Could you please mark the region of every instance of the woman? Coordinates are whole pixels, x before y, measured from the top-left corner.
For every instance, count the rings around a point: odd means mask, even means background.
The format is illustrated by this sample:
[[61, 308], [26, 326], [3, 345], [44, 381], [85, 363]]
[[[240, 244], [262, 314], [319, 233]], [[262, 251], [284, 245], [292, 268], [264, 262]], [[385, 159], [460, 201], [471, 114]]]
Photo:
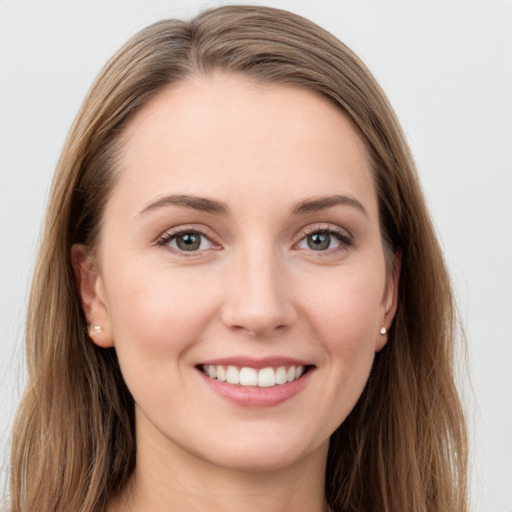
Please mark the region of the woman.
[[288, 12], [262, 7], [230, 6], [207, 11], [189, 22], [165, 20], [140, 32], [109, 62], [92, 87], [73, 126], [57, 168], [31, 295], [27, 333], [30, 380], [15, 426], [11, 486], [13, 511], [95, 510], [205, 510], [466, 511], [466, 434], [452, 369], [454, 315], [449, 282], [408, 149], [390, 105], [364, 65], [342, 43], [312, 23]]

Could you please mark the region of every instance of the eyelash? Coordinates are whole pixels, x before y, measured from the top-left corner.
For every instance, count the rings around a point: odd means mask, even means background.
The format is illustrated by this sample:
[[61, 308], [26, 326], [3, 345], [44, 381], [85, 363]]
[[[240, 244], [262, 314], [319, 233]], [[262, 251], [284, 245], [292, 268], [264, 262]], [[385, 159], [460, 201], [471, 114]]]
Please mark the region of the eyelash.
[[[346, 250], [353, 245], [353, 240], [350, 234], [343, 229], [328, 225], [315, 225], [304, 230], [300, 239], [294, 246], [295, 247], [309, 236], [316, 234], [323, 234], [335, 237], [340, 243], [339, 247], [316, 251], [312, 249], [308, 249], [312, 252], [318, 253], [318, 255], [326, 255], [341, 251]], [[182, 257], [193, 257], [207, 249], [192, 251], [189, 252], [171, 247], [167, 244], [181, 235], [190, 234], [194, 234], [204, 238], [212, 245], [216, 245], [209, 236], [197, 229], [189, 228], [191, 229], [181, 229], [177, 231], [165, 232], [157, 241], [157, 247], [166, 247], [174, 253]]]
[[216, 245], [209, 236], [197, 229], [190, 228], [188, 229], [180, 229], [176, 231], [166, 232], [157, 240], [157, 247], [163, 247], [167, 246], [166, 248], [181, 257], [190, 257], [197, 256], [197, 254], [203, 252], [204, 250], [189, 251], [181, 250], [177, 248], [170, 247], [169, 245], [173, 240], [178, 238], [180, 235], [193, 234], [208, 240], [209, 244]]
[[326, 256], [337, 252], [346, 250], [354, 244], [352, 236], [344, 229], [330, 225], [315, 225], [307, 228], [304, 232], [300, 240], [296, 245], [308, 237], [314, 234], [323, 234], [331, 236], [335, 238], [340, 242], [340, 247], [332, 248], [320, 251], [309, 250], [312, 252], [316, 252], [320, 256], [324, 255]]

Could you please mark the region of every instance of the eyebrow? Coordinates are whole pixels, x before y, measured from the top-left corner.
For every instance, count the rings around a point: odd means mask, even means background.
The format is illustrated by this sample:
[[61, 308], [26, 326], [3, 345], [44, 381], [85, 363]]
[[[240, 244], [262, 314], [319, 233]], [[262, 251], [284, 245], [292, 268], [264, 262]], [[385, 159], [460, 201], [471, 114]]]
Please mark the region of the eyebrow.
[[[219, 201], [202, 197], [181, 194], [164, 197], [150, 204], [139, 213], [141, 215], [154, 210], [169, 206], [175, 206], [188, 208], [213, 214], [229, 214], [229, 208], [226, 203]], [[348, 195], [333, 195], [325, 197], [304, 199], [291, 208], [292, 215], [302, 215], [321, 211], [339, 205], [352, 206], [368, 216], [368, 214], [362, 203], [352, 196]]]
[[215, 214], [229, 214], [229, 207], [224, 203], [219, 201], [201, 197], [179, 194], [181, 195], [172, 195], [164, 197], [152, 203], [142, 210], [139, 215], [164, 207], [171, 206], [175, 206], [188, 208]]
[[368, 217], [368, 213], [360, 201], [354, 197], [349, 195], [333, 195], [325, 197], [306, 199], [300, 202], [292, 208], [292, 214], [306, 214], [320, 211], [339, 205], [343, 205], [353, 207], [357, 209]]

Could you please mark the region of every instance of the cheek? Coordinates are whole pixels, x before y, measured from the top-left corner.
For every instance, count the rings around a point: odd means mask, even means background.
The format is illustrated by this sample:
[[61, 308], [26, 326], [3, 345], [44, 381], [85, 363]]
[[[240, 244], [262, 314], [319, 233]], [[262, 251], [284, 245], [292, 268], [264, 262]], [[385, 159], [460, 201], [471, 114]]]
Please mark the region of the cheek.
[[144, 269], [131, 268], [129, 272], [124, 272], [120, 265], [110, 275], [109, 287], [107, 293], [115, 345], [120, 359], [125, 361], [126, 365], [131, 361], [144, 361], [156, 369], [164, 357], [176, 362], [178, 356], [185, 356], [187, 351], [197, 342], [204, 327], [215, 313], [218, 301], [215, 295], [215, 290], [206, 289], [199, 273], [185, 272], [171, 272], [167, 269], [156, 266], [148, 266]]
[[373, 345], [377, 338], [383, 313], [383, 298], [385, 282], [384, 272], [377, 272], [370, 267], [354, 268], [345, 268], [331, 275], [323, 282], [316, 280], [314, 286], [310, 286], [306, 289], [302, 302], [304, 306], [304, 314], [309, 316], [311, 322], [317, 331], [322, 333], [321, 339], [330, 344], [332, 350], [345, 350], [358, 352], [367, 344]]
[[189, 355], [194, 346], [201, 342], [205, 329], [215, 312], [217, 300], [212, 290], [201, 292], [201, 278], [186, 272], [174, 273], [166, 269], [148, 265], [144, 271], [136, 271], [131, 267], [131, 272], [124, 272], [121, 266], [111, 273], [109, 303], [115, 347], [123, 377], [136, 403], [145, 411], [160, 411], [164, 417], [172, 411], [180, 411], [187, 416], [187, 401], [180, 400], [183, 383], [187, 382], [185, 372], [191, 367]]
[[[357, 401], [367, 381], [374, 359], [383, 312], [382, 300], [385, 282], [384, 273], [376, 272], [368, 268], [360, 270], [353, 268], [351, 272], [341, 272], [320, 288], [318, 281], [307, 290], [308, 307], [303, 308], [303, 314], [313, 332], [312, 334], [317, 344], [321, 345], [325, 366], [330, 373], [330, 395], [325, 399], [333, 401], [339, 409], [338, 424], [345, 418]], [[333, 421], [328, 416], [325, 421]]]

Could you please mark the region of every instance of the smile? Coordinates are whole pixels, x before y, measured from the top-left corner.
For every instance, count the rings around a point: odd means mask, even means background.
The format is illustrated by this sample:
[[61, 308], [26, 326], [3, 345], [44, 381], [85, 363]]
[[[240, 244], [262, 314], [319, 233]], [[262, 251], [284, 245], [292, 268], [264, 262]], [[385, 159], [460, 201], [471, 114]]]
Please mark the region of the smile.
[[299, 379], [307, 369], [304, 365], [297, 365], [273, 367], [267, 367], [259, 369], [246, 366], [240, 367], [232, 365], [225, 366], [221, 365], [205, 364], [201, 366], [203, 374], [213, 379], [235, 385], [266, 388], [277, 386], [293, 382]]
[[317, 368], [307, 360], [300, 360], [283, 356], [256, 358], [241, 356], [234, 356], [201, 362], [196, 367], [205, 384], [217, 395], [239, 407], [250, 408], [260, 408], [273, 407], [287, 401], [300, 394], [308, 385]]

